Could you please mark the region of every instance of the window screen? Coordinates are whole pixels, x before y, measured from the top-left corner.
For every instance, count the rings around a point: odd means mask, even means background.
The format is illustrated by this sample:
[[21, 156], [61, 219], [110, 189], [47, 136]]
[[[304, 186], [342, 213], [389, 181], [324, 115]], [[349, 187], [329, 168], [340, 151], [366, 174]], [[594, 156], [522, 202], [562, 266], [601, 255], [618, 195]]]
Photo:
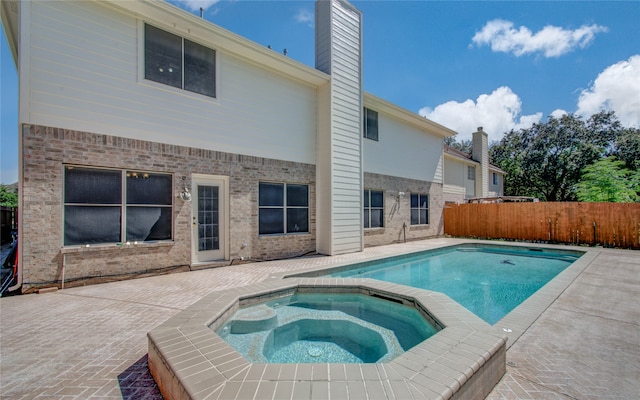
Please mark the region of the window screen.
[[172, 238], [172, 175], [129, 171], [67, 166], [65, 170], [64, 187], [64, 246], [113, 243], [128, 241], [168, 240]]
[[215, 51], [201, 45], [184, 39], [184, 89], [193, 92], [212, 97], [216, 97], [215, 88]]
[[429, 224], [428, 213], [428, 195], [423, 194], [411, 193], [411, 225]]
[[378, 112], [365, 108], [364, 111], [364, 137], [373, 140], [378, 141]]
[[65, 201], [64, 212], [64, 245], [74, 245], [104, 243], [121, 241], [121, 211], [122, 197], [121, 192], [122, 176], [120, 171], [74, 167], [70, 166], [65, 169], [64, 194]]
[[152, 26], [145, 24], [145, 79], [150, 80], [178, 88], [182, 88], [182, 38], [178, 36]]
[[375, 228], [384, 227], [384, 191], [364, 190], [364, 211], [363, 215], [364, 223], [364, 228]]
[[277, 183], [269, 183], [261, 182], [259, 185], [259, 234], [263, 235], [270, 234], [299, 233], [309, 233], [308, 185], [289, 184]]
[[468, 180], [472, 180], [475, 181], [476, 170], [474, 166], [468, 166], [467, 173], [468, 171]]
[[144, 53], [145, 75], [146, 79], [211, 97], [216, 97], [216, 85], [215, 81], [216, 55], [215, 51], [211, 49], [158, 28], [145, 24], [145, 48]]
[[171, 232], [172, 220], [171, 216], [172, 202], [172, 176], [164, 174], [154, 174], [136, 171], [126, 171], [126, 206], [126, 241], [137, 241], [166, 240], [171, 239]]

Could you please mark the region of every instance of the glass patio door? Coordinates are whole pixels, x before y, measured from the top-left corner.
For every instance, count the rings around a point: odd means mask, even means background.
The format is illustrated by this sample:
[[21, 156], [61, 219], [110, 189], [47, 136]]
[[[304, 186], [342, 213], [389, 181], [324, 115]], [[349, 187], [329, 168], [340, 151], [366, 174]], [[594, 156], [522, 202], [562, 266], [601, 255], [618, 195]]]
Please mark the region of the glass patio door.
[[192, 213], [193, 233], [193, 244], [194, 262], [198, 263], [225, 259], [225, 197], [226, 193], [224, 181], [220, 180], [203, 178], [194, 179], [192, 199], [193, 207]]

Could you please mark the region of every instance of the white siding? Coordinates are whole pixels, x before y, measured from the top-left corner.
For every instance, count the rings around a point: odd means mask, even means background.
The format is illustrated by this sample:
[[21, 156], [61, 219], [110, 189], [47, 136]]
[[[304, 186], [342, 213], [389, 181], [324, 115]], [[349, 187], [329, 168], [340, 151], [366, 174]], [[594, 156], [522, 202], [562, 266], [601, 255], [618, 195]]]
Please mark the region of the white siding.
[[445, 158], [444, 165], [444, 191], [447, 193], [456, 193], [463, 192], [466, 198], [476, 197], [476, 181], [468, 179], [468, 167], [471, 166], [476, 168], [476, 177], [478, 177], [478, 170], [480, 166], [475, 163], [468, 163], [461, 160], [449, 158]]
[[395, 120], [379, 112], [378, 115], [379, 141], [364, 139], [364, 171], [367, 172], [433, 182], [442, 183], [442, 159], [443, 155], [441, 138]]
[[[306, 163], [315, 163], [317, 89], [221, 52], [217, 51], [217, 100], [145, 81], [139, 77], [139, 51], [141, 23], [137, 20], [94, 2], [55, 2], [29, 2], [31, 20], [29, 113], [22, 122], [133, 138]], [[214, 49], [216, 43], [202, 43]]]
[[[320, 193], [318, 202], [320, 206], [318, 220], [328, 218], [331, 232], [330, 236], [319, 236], [318, 241], [319, 251], [330, 254], [339, 254], [363, 250], [362, 230], [362, 141], [361, 134], [362, 112], [361, 55], [361, 14], [347, 3], [337, 0], [316, 3], [316, 14], [317, 44], [316, 65], [323, 71], [331, 74], [331, 79], [328, 96], [324, 97], [329, 103], [329, 124], [320, 131], [318, 170], [318, 183], [323, 187], [330, 187], [331, 193]], [[330, 206], [322, 206], [328, 202]], [[327, 181], [327, 186], [321, 183]]]
[[445, 158], [444, 165], [444, 185], [450, 185], [464, 187], [466, 178], [466, 165], [461, 162], [457, 162], [449, 158]]

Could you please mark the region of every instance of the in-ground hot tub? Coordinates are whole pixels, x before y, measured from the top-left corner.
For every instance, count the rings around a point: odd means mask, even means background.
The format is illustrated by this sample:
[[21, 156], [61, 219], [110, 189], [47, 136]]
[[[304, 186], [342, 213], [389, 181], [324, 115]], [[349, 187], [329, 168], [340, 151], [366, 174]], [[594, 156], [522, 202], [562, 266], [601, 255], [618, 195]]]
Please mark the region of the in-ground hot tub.
[[293, 294], [241, 308], [215, 332], [251, 362], [278, 363], [372, 363], [389, 361], [435, 334], [442, 326], [438, 323], [434, 326], [414, 307], [409, 307], [392, 298], [384, 298], [379, 294], [371, 296], [355, 293], [311, 292], [308, 287], [303, 293], [298, 290]]
[[[165, 399], [293, 398], [297, 399], [354, 397], [444, 399], [480, 399], [486, 397], [505, 372], [506, 336], [496, 335], [489, 325], [444, 295], [435, 292], [367, 279], [298, 278], [277, 281], [212, 293], [149, 332], [149, 368]], [[435, 330], [433, 335], [392, 357], [378, 350], [383, 346], [378, 342], [371, 362], [306, 362], [295, 360], [286, 363], [268, 361], [272, 354], [267, 354], [265, 362], [252, 362], [235, 349], [220, 336], [231, 316], [243, 307], [265, 303], [288, 296], [310, 293], [335, 296], [340, 295], [378, 297], [391, 304], [408, 306]], [[310, 319], [303, 317], [280, 324], [290, 339], [260, 345], [262, 353], [276, 352], [293, 343], [308, 339], [317, 331], [323, 337], [332, 334], [327, 324], [304, 321]], [[386, 347], [385, 334], [364, 322], [343, 318], [339, 330], [354, 330], [346, 336], [357, 344], [346, 344], [352, 349], [369, 340], [359, 340], [360, 335], [369, 339], [378, 335]], [[255, 314], [258, 318], [243, 318], [237, 329], [244, 331], [271, 325], [270, 332], [279, 327], [264, 310]], [[315, 350], [307, 347], [307, 355], [314, 356]], [[352, 353], [365, 353], [355, 349]]]

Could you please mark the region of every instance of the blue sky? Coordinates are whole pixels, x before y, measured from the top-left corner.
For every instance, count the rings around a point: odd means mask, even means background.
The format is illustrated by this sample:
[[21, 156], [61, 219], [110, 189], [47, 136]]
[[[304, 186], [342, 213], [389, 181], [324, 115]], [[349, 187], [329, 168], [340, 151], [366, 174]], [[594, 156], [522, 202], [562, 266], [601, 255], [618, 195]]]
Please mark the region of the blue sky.
[[[459, 132], [458, 139], [468, 139], [477, 126], [483, 126], [493, 140], [499, 140], [506, 130], [522, 128], [564, 112], [588, 116], [602, 109], [613, 109], [624, 125], [640, 127], [640, 23], [640, 1], [365, 1], [352, 0], [352, 4], [363, 12], [363, 53], [364, 87], [366, 91], [433, 120]], [[175, 4], [198, 15], [201, 6], [206, 19], [264, 46], [271, 45], [275, 52], [287, 49], [288, 56], [310, 66], [314, 66], [314, 1], [170, 0]], [[4, 32], [1, 45], [2, 154], [0, 182], [9, 183], [17, 179], [17, 80]]]

